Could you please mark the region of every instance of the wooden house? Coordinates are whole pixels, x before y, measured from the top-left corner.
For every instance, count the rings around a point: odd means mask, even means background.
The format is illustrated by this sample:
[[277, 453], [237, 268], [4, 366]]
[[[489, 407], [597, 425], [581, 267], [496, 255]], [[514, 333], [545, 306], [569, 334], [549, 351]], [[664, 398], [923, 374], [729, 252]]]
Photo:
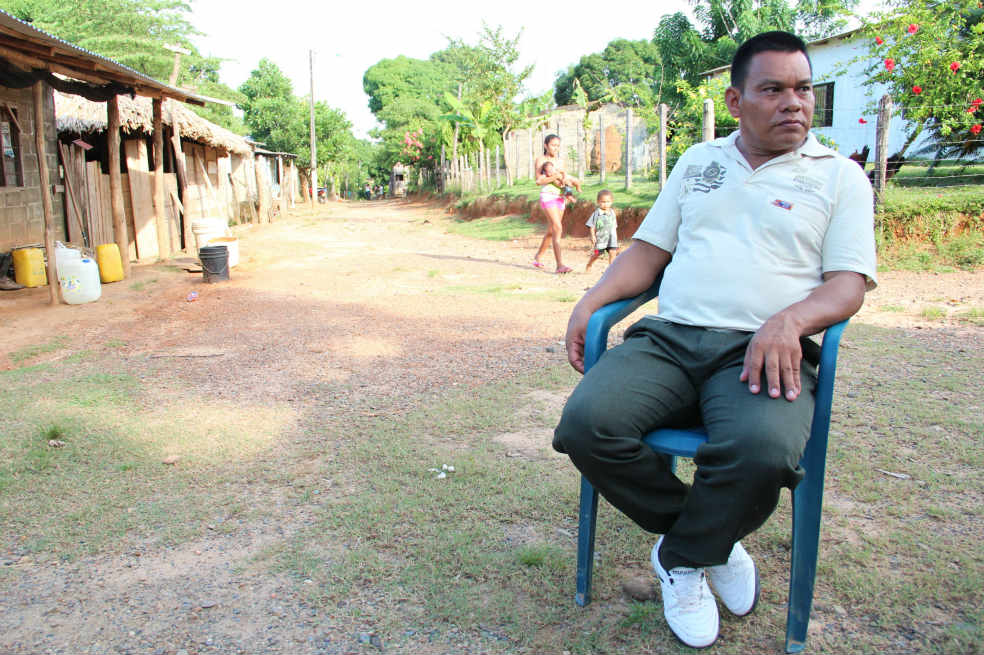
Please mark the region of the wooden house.
[[[165, 100], [162, 108], [165, 193], [165, 212], [167, 223], [168, 252], [186, 249], [194, 243], [190, 233], [192, 220], [209, 217], [221, 218], [231, 223], [251, 222], [256, 219], [254, 205], [257, 195], [252, 146], [244, 138], [202, 118], [181, 103]], [[55, 112], [57, 128], [65, 163], [65, 174], [72, 178], [79, 202], [67, 204], [69, 239], [76, 242], [104, 243], [112, 228], [108, 184], [108, 157], [105, 103], [93, 102], [77, 96], [55, 93]], [[124, 206], [130, 239], [130, 258], [138, 260], [155, 260], [160, 254], [153, 201], [151, 147], [153, 128], [153, 110], [150, 98], [122, 96], [119, 100], [120, 126], [122, 138]]]
[[[150, 99], [157, 120], [164, 99], [204, 104], [205, 100], [189, 92], [167, 85], [111, 60], [71, 44], [0, 11], [0, 145], [3, 161], [0, 185], [0, 253], [21, 246], [41, 243], [49, 254], [54, 248], [54, 240], [68, 237], [64, 207], [74, 197], [67, 178], [61, 181], [59, 174], [53, 90], [84, 97], [93, 101], [106, 103], [109, 134], [118, 131], [118, 96], [139, 95]], [[110, 137], [107, 146], [114, 242], [125, 252], [128, 246], [119, 168], [120, 157], [118, 140]], [[156, 166], [153, 177], [157, 230], [164, 228], [163, 178], [161, 166]], [[48, 280], [57, 279], [54, 258], [48, 256], [46, 267]], [[49, 285], [51, 303], [58, 303], [58, 285]], [[161, 137], [160, 121], [154, 120], [155, 141]], [[124, 272], [129, 272], [129, 259], [124, 257]]]

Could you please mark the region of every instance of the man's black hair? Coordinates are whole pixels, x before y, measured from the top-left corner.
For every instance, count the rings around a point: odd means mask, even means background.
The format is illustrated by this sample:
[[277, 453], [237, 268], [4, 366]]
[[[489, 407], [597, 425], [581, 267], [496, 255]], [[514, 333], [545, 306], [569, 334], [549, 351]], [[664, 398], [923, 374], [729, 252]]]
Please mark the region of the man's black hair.
[[758, 34], [743, 43], [736, 52], [732, 60], [730, 75], [731, 85], [739, 89], [743, 90], [752, 58], [756, 55], [763, 52], [802, 52], [806, 57], [812, 74], [812, 66], [805, 42], [794, 34], [782, 31], [771, 31]]

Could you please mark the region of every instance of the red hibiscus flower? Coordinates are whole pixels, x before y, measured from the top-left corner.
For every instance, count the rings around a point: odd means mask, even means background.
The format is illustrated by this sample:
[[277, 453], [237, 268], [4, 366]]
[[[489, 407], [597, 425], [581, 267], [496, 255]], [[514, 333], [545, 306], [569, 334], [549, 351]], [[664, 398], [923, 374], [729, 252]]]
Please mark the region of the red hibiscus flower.
[[971, 105], [976, 107], [979, 106], [983, 103], [984, 103], [984, 99], [979, 98], [975, 98], [971, 103]]
[[971, 104], [973, 105], [967, 109], [967, 113], [975, 113], [980, 106], [981, 105], [975, 105]]
[[859, 124], [866, 124], [869, 122], [864, 118], [863, 117], [858, 119]]
[[895, 60], [892, 58], [886, 58], [884, 61], [884, 65], [887, 71], [892, 72], [895, 66]]
[[957, 72], [961, 66], [960, 62], [956, 61], [953, 61], [950, 65], [949, 67], [953, 73]]
[[917, 25], [913, 23], [908, 26], [908, 33], [910, 34], [914, 34], [919, 29]]
[[876, 36], [875, 39], [876, 44], [880, 45], [884, 43], [883, 39], [879, 36]]
[[912, 87], [912, 89], [913, 93], [917, 95], [921, 93], [923, 89], [922, 90], [922, 86], [916, 85]]
[[979, 134], [980, 133], [982, 129], [982, 125], [980, 124], [974, 124], [970, 129], [971, 133], [975, 135]]

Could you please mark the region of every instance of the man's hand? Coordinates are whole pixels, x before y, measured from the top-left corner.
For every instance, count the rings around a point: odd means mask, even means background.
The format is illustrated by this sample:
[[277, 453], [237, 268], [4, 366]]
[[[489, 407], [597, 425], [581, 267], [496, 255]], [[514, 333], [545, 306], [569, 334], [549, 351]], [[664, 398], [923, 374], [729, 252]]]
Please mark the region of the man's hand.
[[799, 339], [819, 332], [831, 325], [852, 316], [861, 307], [865, 292], [865, 278], [860, 274], [848, 271], [834, 271], [823, 274], [824, 282], [804, 300], [788, 307], [769, 318], [756, 333], [746, 349], [743, 368], [740, 374], [740, 381], [748, 383], [750, 392], [758, 394], [761, 389], [761, 375], [764, 369], [768, 394], [772, 398], [783, 397], [793, 402], [801, 392], [800, 366], [802, 355]]
[[565, 345], [569, 363], [579, 373], [584, 374], [584, 356], [586, 328], [591, 314], [579, 311], [579, 307], [575, 307], [569, 320], [567, 330], [565, 337]]
[[740, 382], [747, 382], [751, 393], [759, 393], [761, 389], [761, 375], [764, 369], [766, 380], [766, 387], [771, 398], [779, 398], [784, 388], [784, 396], [787, 401], [794, 401], [801, 391], [800, 367], [802, 352], [799, 340], [802, 333], [802, 327], [791, 312], [784, 311], [771, 317], [756, 333], [746, 349], [743, 368], [740, 375]]

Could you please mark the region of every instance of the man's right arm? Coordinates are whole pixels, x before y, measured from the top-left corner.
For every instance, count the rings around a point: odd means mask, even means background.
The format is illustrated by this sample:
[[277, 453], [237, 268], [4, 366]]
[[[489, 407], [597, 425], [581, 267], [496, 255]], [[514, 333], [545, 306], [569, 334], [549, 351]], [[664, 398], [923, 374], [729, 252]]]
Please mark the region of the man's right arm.
[[634, 240], [630, 247], [620, 254], [606, 270], [599, 282], [588, 291], [576, 305], [569, 320], [565, 341], [569, 362], [573, 368], [579, 372], [584, 373], [584, 342], [587, 325], [592, 314], [601, 307], [615, 301], [636, 296], [649, 288], [670, 260], [671, 254], [663, 249], [644, 241]]

